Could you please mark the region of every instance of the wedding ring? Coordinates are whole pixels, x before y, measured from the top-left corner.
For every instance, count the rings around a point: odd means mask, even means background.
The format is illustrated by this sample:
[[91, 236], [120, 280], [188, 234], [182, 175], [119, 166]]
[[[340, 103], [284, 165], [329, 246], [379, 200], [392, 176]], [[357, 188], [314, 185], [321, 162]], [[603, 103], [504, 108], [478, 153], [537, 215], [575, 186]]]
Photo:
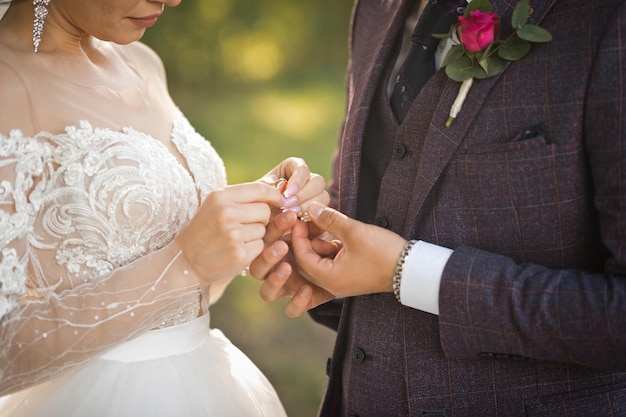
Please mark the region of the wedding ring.
[[[278, 189], [280, 191], [281, 195], [284, 195], [284, 193], [287, 187], [288, 181], [288, 180], [284, 178], [280, 178], [274, 183], [274, 187]], [[309, 214], [306, 212], [299, 212], [297, 215], [298, 220], [305, 222], [309, 222], [310, 220]], [[287, 210], [287, 208], [283, 208], [283, 212]]]
[[281, 194], [284, 194], [284, 190], [285, 191], [287, 186], [288, 180], [284, 178], [279, 178], [274, 184], [274, 188], [277, 188]]

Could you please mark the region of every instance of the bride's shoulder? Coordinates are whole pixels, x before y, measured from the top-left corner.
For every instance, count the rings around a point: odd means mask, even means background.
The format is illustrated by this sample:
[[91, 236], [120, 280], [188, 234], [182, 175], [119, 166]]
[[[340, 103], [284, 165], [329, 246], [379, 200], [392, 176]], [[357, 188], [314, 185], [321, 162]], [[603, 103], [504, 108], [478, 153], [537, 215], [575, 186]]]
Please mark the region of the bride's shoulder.
[[23, 129], [27, 131], [33, 129], [33, 122], [30, 116], [32, 112], [30, 105], [30, 96], [27, 87], [18, 70], [0, 58], [0, 110], [0, 135], [6, 135], [11, 130], [17, 128]]
[[157, 53], [150, 47], [144, 43], [137, 41], [126, 45], [114, 45], [118, 50], [118, 52], [123, 58], [141, 71], [146, 71], [150, 73], [157, 71], [165, 81], [165, 70], [163, 62]]

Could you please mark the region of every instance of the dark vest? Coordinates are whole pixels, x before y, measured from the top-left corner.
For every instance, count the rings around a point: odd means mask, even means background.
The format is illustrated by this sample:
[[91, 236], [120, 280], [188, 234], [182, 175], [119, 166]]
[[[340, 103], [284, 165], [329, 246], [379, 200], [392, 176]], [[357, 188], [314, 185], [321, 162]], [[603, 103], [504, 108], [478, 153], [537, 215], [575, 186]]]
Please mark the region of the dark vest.
[[[406, 214], [412, 195], [411, 191], [406, 189], [406, 184], [397, 178], [413, 177], [417, 168], [424, 139], [433, 114], [433, 109], [441, 90], [440, 88], [424, 88], [416, 98], [417, 104], [410, 109], [403, 123], [399, 125], [392, 111], [387, 94], [387, 82], [392, 68], [388, 68], [377, 90], [368, 119], [363, 140], [358, 195], [357, 218], [364, 222], [381, 226], [401, 234], [406, 221]], [[422, 106], [424, 102], [432, 102], [432, 106]], [[434, 79], [426, 85], [430, 87]]]

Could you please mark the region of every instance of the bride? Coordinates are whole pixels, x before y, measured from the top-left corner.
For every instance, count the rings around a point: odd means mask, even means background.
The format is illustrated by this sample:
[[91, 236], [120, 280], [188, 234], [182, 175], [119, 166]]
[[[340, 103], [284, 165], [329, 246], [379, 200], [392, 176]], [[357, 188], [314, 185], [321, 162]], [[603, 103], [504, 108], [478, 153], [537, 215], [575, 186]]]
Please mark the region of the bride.
[[[162, 63], [152, 50], [137, 41], [164, 11], [164, 5], [177, 6], [181, 0], [0, 0], [0, 395], [4, 397], [0, 416], [151, 416], [282, 416], [285, 412], [273, 388], [261, 372], [209, 322], [209, 305], [218, 299], [228, 282], [263, 251], [265, 227], [280, 208], [301, 211], [311, 200], [326, 201], [323, 178], [311, 173], [301, 159], [288, 158], [257, 182], [227, 186], [223, 164], [213, 147], [194, 130], [169, 97]], [[284, 196], [271, 184], [282, 176], [290, 180]]]

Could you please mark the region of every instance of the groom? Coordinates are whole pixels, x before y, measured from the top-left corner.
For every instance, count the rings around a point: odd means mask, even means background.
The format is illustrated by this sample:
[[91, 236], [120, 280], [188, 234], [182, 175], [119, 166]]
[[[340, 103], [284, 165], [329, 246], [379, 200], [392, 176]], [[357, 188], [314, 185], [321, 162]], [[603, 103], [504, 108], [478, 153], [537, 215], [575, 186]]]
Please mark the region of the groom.
[[[297, 315], [336, 294], [344, 297], [314, 308], [311, 316], [337, 329], [337, 342], [328, 367], [329, 383], [320, 416], [626, 416], [626, 84], [626, 2], [615, 0], [531, 0], [531, 22], [548, 30], [553, 37], [550, 43], [535, 44], [522, 60], [507, 63], [500, 74], [474, 82], [459, 114], [449, 128], [445, 123], [460, 86], [441, 69], [429, 78], [403, 117], [390, 106], [393, 83], [406, 53], [408, 33], [424, 5], [413, 0], [358, 0], [355, 5], [351, 30], [346, 114], [331, 187], [335, 206], [348, 218], [330, 209], [312, 215], [315, 224], [344, 240], [344, 250], [323, 270], [311, 258], [311, 246], [293, 241], [299, 271], [317, 285], [303, 286], [302, 276], [282, 263], [268, 273], [285, 247], [273, 244], [252, 267], [253, 276], [265, 279], [262, 296], [269, 301], [289, 294], [289, 315]], [[419, 241], [405, 257], [407, 269], [401, 273], [400, 302], [393, 293], [392, 274], [403, 243], [411, 238]], [[492, 0], [493, 11], [500, 17], [501, 40], [510, 35], [514, 1]], [[387, 271], [388, 284], [372, 292], [372, 281], [379, 278], [378, 270]], [[441, 269], [433, 268], [434, 259], [429, 249], [443, 259]], [[305, 237], [300, 224], [294, 231], [296, 240]], [[418, 299], [435, 288], [434, 296], [424, 302]], [[390, 247], [382, 242], [392, 242], [394, 257], [384, 256]], [[363, 254], [380, 254], [374, 263]], [[352, 275], [356, 267], [367, 272]]]

